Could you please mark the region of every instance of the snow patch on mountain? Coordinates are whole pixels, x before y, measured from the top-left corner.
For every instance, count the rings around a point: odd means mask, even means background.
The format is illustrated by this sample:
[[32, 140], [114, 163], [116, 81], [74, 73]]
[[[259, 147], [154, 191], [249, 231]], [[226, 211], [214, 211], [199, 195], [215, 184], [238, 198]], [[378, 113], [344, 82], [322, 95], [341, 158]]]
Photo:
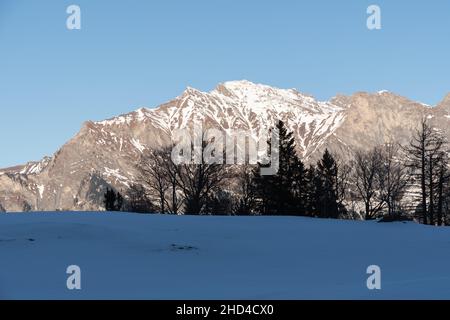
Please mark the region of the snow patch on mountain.
[[[176, 130], [181, 129], [191, 130], [196, 126], [214, 128], [230, 135], [237, 132], [243, 133], [261, 142], [267, 140], [267, 131], [282, 119], [296, 140], [298, 153], [308, 165], [319, 159], [326, 147], [344, 161], [350, 160], [354, 150], [370, 148], [381, 143], [388, 136], [394, 136], [399, 143], [407, 144], [415, 129], [416, 120], [431, 115], [430, 122], [450, 137], [449, 121], [450, 95], [435, 109], [384, 90], [373, 94], [360, 92], [350, 96], [338, 95], [329, 101], [320, 101], [295, 89], [281, 89], [244, 80], [221, 83], [208, 93], [189, 87], [177, 97], [153, 109], [144, 108], [106, 120], [97, 122], [87, 121], [78, 134], [55, 153], [53, 157], [19, 166], [0, 170], [0, 206], [9, 211], [44, 210], [97, 210], [102, 206], [104, 189], [108, 187], [122, 188], [132, 182], [136, 173], [136, 163], [143, 152], [170, 144]], [[45, 186], [45, 191], [40, 192], [39, 186]], [[74, 203], [74, 193], [78, 199]]]
[[129, 186], [129, 179], [127, 176], [123, 175], [120, 173], [120, 169], [113, 169], [106, 167], [104, 169], [104, 175], [108, 178], [112, 178], [116, 180], [118, 182], [127, 186]]
[[135, 148], [139, 150], [142, 153], [146, 148], [138, 139], [134, 139], [134, 137], [131, 141], [131, 142]]
[[39, 192], [39, 195], [42, 200], [43, 196], [45, 190], [45, 186], [43, 185], [38, 185], [37, 188]]
[[[214, 128], [229, 133], [233, 130], [244, 130], [256, 139], [261, 139], [261, 134], [275, 125], [278, 120], [283, 120], [289, 129], [296, 134], [300, 153], [306, 156], [315, 150], [334, 132], [338, 129], [345, 119], [344, 108], [329, 101], [318, 101], [311, 96], [303, 94], [294, 89], [280, 89], [261, 84], [256, 84], [246, 80], [231, 81], [220, 84], [210, 92], [205, 92], [189, 87], [179, 96], [174, 100], [155, 109], [141, 108], [128, 114], [96, 123], [96, 125], [111, 128], [117, 127], [117, 131], [123, 131], [133, 123], [144, 123], [157, 129], [170, 136], [177, 129], [192, 129], [195, 124]], [[133, 136], [130, 141], [139, 152], [143, 152], [145, 145], [139, 137]], [[122, 150], [123, 142], [119, 142], [119, 149]]]

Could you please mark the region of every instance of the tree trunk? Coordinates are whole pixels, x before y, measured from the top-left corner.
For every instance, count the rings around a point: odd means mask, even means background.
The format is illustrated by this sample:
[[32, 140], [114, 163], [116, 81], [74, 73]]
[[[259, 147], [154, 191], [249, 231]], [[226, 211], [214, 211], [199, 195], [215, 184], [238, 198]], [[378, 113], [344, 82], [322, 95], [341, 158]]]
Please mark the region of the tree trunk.
[[437, 216], [437, 220], [438, 226], [441, 226], [443, 222], [442, 216], [443, 208], [443, 174], [442, 170], [439, 174], [438, 194], [438, 201]]
[[178, 207], [176, 191], [176, 184], [175, 181], [172, 185], [172, 208], [173, 214], [177, 215], [178, 213]]
[[423, 210], [422, 214], [423, 218], [423, 222], [424, 224], [428, 224], [427, 214], [427, 210], [426, 189], [426, 168], [425, 147], [425, 143], [423, 140], [423, 146], [422, 155], [421, 172], [421, 185], [422, 205], [422, 210]]
[[161, 214], [165, 214], [165, 204], [164, 200], [165, 202], [164, 194], [161, 194], [160, 197], [161, 197], [160, 200]]
[[368, 200], [365, 204], [365, 208], [366, 214], [365, 219], [367, 220], [371, 220], [370, 207], [369, 202]]
[[429, 160], [429, 223], [434, 226], [434, 195], [433, 176], [434, 171], [433, 164], [433, 157], [430, 153]]

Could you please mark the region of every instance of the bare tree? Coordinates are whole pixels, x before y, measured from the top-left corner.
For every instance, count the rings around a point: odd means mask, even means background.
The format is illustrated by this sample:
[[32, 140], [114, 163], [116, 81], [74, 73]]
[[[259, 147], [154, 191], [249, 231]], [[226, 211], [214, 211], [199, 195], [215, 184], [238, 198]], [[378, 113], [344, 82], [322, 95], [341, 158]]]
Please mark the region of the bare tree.
[[159, 211], [162, 213], [178, 214], [183, 202], [179, 194], [178, 181], [179, 168], [172, 161], [171, 156], [172, 146], [167, 146], [156, 150], [151, 150], [142, 155], [138, 164], [139, 178], [140, 183], [148, 190], [150, 197], [158, 198], [158, 203]]
[[382, 210], [385, 205], [384, 199], [380, 196], [379, 187], [379, 172], [381, 169], [382, 159], [381, 155], [382, 153], [381, 148], [376, 147], [367, 152], [361, 151], [356, 152], [354, 161], [353, 162], [354, 169], [353, 180], [356, 190], [357, 196], [364, 202], [365, 210], [365, 219], [368, 220], [375, 218], [378, 213]]
[[410, 172], [408, 169], [400, 159], [399, 146], [394, 143], [388, 143], [383, 146], [381, 157], [381, 163], [380, 170], [378, 170], [378, 177], [380, 192], [380, 199], [386, 204], [388, 211], [388, 215], [391, 217], [399, 213], [399, 204], [404, 195], [410, 179]]
[[183, 164], [179, 166], [179, 173], [177, 183], [183, 193], [185, 204], [184, 210], [186, 214], [202, 214], [206, 204], [212, 193], [217, 191], [221, 182], [223, 181], [224, 175], [224, 165], [220, 164], [207, 164], [203, 163], [201, 164]]
[[164, 168], [165, 154], [162, 149], [158, 150], [150, 150], [143, 154], [141, 156], [137, 167], [139, 172], [138, 180], [148, 191], [150, 197], [154, 197], [158, 199], [158, 204], [160, 213], [165, 214], [166, 212], [166, 193], [169, 189], [170, 186], [168, 182]]
[[434, 226], [435, 223], [435, 217], [436, 201], [438, 185], [439, 173], [439, 169], [441, 162], [443, 152], [441, 152], [441, 147], [443, 142], [439, 136], [438, 138], [436, 146], [440, 146], [433, 152], [429, 152], [428, 156], [427, 171], [427, 179], [429, 194], [429, 204], [428, 209], [429, 223]]
[[436, 195], [437, 199], [436, 210], [436, 221], [438, 226], [445, 225], [445, 220], [446, 213], [445, 206], [446, 198], [449, 192], [450, 172], [448, 165], [448, 156], [447, 152], [442, 151], [437, 155], [436, 174]]
[[[200, 214], [204, 213], [205, 207], [212, 195], [217, 192], [227, 175], [225, 165], [218, 163], [211, 163], [205, 159], [209, 141], [206, 141], [204, 132], [202, 138], [200, 163], [187, 163], [178, 165], [177, 184], [181, 190], [184, 197], [184, 212], [187, 214]], [[213, 153], [220, 152], [216, 150], [212, 150]]]
[[438, 225], [441, 225], [450, 226], [450, 188], [449, 181], [444, 182], [446, 183], [442, 183], [442, 196], [440, 197], [440, 201], [437, 203], [441, 202], [442, 206], [440, 210], [438, 206]]
[[444, 142], [440, 134], [430, 126], [426, 119], [422, 119], [419, 129], [416, 132], [406, 150], [408, 157], [408, 165], [411, 169], [416, 182], [418, 182], [420, 186], [420, 203], [421, 217], [424, 224], [434, 224], [434, 219], [435, 179], [437, 167]]
[[145, 188], [139, 184], [132, 184], [129, 189], [127, 193], [126, 209], [131, 212], [140, 213], [151, 213], [155, 211], [155, 209], [151, 201], [147, 197]]
[[253, 178], [253, 174], [254, 166], [248, 165], [240, 165], [236, 175], [238, 186], [237, 190], [239, 195], [237, 198], [237, 204], [233, 212], [238, 215], [249, 215], [253, 213], [256, 206], [256, 197], [257, 197], [255, 184]]
[[178, 186], [178, 179], [179, 169], [177, 165], [172, 161], [172, 150], [173, 146], [168, 146], [163, 148], [161, 152], [163, 159], [162, 166], [162, 170], [165, 176], [166, 182], [169, 187], [165, 197], [166, 207], [168, 211], [172, 214], [178, 214], [183, 204], [184, 199], [182, 197], [180, 188]]

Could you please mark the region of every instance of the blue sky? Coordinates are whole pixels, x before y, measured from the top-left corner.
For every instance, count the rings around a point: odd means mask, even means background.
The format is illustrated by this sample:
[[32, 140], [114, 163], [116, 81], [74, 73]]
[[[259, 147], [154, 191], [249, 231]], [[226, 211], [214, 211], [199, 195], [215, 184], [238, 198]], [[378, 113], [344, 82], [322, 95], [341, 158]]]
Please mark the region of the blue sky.
[[[284, 88], [294, 88], [326, 100], [338, 93], [349, 94], [359, 91], [375, 91], [386, 89], [428, 104], [437, 104], [450, 90], [450, 2], [446, 0], [422, 1], [315, 0], [311, 1], [289, 0], [228, 0], [157, 1], [55, 0], [36, 1], [28, 0], [0, 0], [0, 107], [2, 119], [0, 127], [0, 168], [50, 155], [75, 134], [85, 120], [99, 120], [130, 111], [142, 106], [153, 107], [180, 94], [187, 85], [208, 91], [223, 81], [246, 79]], [[371, 4], [380, 5], [382, 12], [382, 30], [371, 31], [366, 28], [366, 9]], [[66, 27], [66, 8], [72, 4], [80, 5], [82, 12], [82, 29], [70, 31]]]

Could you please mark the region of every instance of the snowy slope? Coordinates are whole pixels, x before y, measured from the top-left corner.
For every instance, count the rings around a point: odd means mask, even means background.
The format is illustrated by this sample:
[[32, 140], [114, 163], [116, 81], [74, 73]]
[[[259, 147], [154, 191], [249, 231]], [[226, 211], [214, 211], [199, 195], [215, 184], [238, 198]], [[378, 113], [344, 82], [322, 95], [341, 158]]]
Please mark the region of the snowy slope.
[[233, 129], [249, 130], [258, 138], [262, 130], [266, 130], [276, 124], [279, 119], [285, 121], [289, 129], [294, 132], [298, 140], [299, 150], [303, 156], [310, 155], [317, 146], [322, 143], [341, 125], [345, 118], [344, 111], [345, 107], [335, 105], [331, 102], [316, 101], [313, 97], [301, 93], [294, 89], [280, 89], [243, 80], [241, 81], [231, 81], [220, 84], [210, 92], [205, 92], [189, 87], [177, 98], [155, 109], [141, 108], [131, 113], [94, 123], [98, 126], [102, 126], [102, 132], [123, 131], [123, 127], [127, 127], [144, 123], [150, 123], [162, 132], [169, 134], [176, 129], [192, 127], [195, 122], [226, 131]]
[[[450, 229], [427, 227], [410, 223], [379, 224], [374, 222], [355, 222], [286, 217], [201, 217], [90, 213], [73, 213], [51, 214], [36, 214], [0, 215], [0, 299], [44, 299], [48, 298], [75, 299], [79, 298], [136, 299], [306, 299], [314, 298], [365, 299], [450, 298]], [[366, 268], [374, 263], [382, 268], [382, 291], [368, 291], [366, 285]], [[80, 265], [82, 272], [82, 291], [68, 291], [66, 287], [66, 268], [70, 265]]]

